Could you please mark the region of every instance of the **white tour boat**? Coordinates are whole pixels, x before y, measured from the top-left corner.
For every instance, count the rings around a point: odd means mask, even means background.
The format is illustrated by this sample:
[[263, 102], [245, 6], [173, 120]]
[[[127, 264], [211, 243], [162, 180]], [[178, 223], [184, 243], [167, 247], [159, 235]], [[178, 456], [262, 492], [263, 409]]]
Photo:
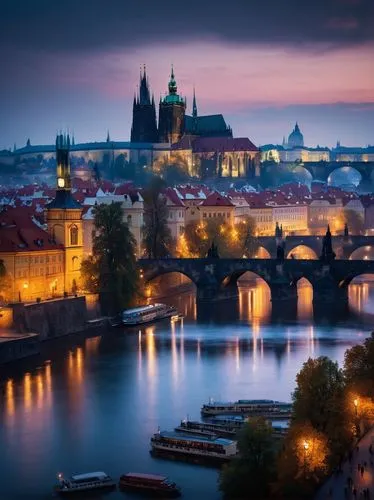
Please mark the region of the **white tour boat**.
[[223, 463], [229, 461], [237, 455], [237, 442], [229, 439], [219, 438], [216, 436], [190, 435], [185, 435], [178, 432], [160, 431], [151, 437], [151, 453], [157, 456], [161, 456], [170, 457], [174, 459], [189, 459], [207, 461], [219, 463]]
[[215, 402], [210, 400], [208, 404], [204, 404], [201, 409], [202, 415], [206, 417], [217, 415], [225, 415], [236, 414], [272, 416], [286, 418], [290, 416], [292, 405], [288, 403], [270, 400], [239, 400], [235, 402]]
[[64, 495], [81, 493], [93, 490], [110, 489], [114, 489], [116, 486], [116, 482], [104, 472], [100, 471], [96, 472], [72, 475], [69, 479], [65, 479], [62, 474], [58, 474], [58, 483], [55, 489], [57, 493]]
[[123, 311], [121, 318], [122, 325], [131, 326], [135, 326], [167, 318], [172, 317], [178, 314], [177, 310], [174, 307], [159, 303], [156, 303], [134, 308]]

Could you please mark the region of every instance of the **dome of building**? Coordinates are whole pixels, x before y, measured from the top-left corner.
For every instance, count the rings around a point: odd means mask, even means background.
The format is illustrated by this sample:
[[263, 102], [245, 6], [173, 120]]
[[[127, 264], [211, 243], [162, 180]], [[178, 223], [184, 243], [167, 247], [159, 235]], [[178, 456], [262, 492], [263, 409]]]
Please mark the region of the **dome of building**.
[[288, 148], [301, 147], [305, 146], [304, 145], [304, 140], [303, 135], [300, 130], [300, 129], [297, 122], [294, 129], [291, 133], [288, 138], [288, 145], [287, 143]]

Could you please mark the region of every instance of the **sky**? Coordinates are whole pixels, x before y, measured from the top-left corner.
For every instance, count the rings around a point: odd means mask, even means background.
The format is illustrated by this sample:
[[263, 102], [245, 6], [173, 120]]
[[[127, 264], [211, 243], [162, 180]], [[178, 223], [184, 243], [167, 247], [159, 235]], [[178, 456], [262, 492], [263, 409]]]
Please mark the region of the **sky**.
[[188, 109], [191, 113], [192, 95], [195, 86], [199, 114], [223, 113], [236, 137], [249, 137], [255, 144], [280, 143], [298, 121], [307, 146], [325, 145], [333, 147], [339, 139], [343, 145], [374, 145], [374, 0], [190, 0], [186, 3], [169, 0], [0, 0], [0, 59], [1, 63], [0, 94], [0, 148], [22, 147], [29, 137], [32, 144], [52, 144], [58, 130], [71, 130], [76, 142], [105, 141], [108, 129], [112, 140], [129, 140], [133, 96], [139, 81], [140, 66], [146, 65], [149, 82], [157, 100], [166, 93], [170, 70], [173, 63], [179, 92], [187, 98]]

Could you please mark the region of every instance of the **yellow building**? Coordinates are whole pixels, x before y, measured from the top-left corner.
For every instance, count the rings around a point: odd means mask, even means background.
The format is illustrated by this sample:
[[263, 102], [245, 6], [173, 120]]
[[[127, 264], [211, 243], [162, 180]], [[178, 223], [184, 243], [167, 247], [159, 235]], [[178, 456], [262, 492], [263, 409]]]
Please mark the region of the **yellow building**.
[[46, 206], [46, 215], [48, 231], [45, 231], [28, 207], [23, 207], [4, 209], [0, 214], [0, 257], [6, 270], [6, 279], [0, 282], [0, 301], [31, 301], [61, 296], [65, 293], [74, 293], [79, 288], [81, 262], [83, 253], [82, 224], [82, 206], [71, 196], [71, 188], [69, 154], [69, 138], [59, 135], [56, 142], [57, 174], [57, 189], [55, 199]]
[[34, 301], [38, 298], [43, 299], [50, 297], [63, 295], [64, 289], [64, 251], [63, 246], [51, 240], [48, 233], [37, 225], [26, 207], [22, 207], [3, 211], [0, 215], [0, 258], [3, 262], [7, 275], [6, 286], [0, 290], [0, 301], [14, 302], [19, 301]]

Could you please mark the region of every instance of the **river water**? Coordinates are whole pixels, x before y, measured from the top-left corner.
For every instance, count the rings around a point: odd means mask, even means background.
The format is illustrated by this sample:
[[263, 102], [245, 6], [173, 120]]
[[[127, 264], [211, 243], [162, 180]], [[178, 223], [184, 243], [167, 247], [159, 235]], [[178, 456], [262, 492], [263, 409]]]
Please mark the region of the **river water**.
[[[227, 304], [216, 304], [209, 320], [196, 320], [196, 308], [193, 294], [178, 295], [173, 302], [186, 317], [178, 322], [165, 321], [141, 329], [112, 331], [92, 338], [72, 338], [46, 343], [40, 356], [2, 370], [0, 405], [0, 500], [51, 499], [56, 472], [67, 474], [103, 470], [117, 479], [121, 473], [132, 471], [167, 474], [181, 486], [185, 500], [221, 499], [217, 484], [217, 469], [153, 458], [149, 455], [149, 438], [158, 429], [172, 429], [184, 417], [199, 419], [201, 405], [209, 399], [268, 398], [288, 401], [295, 384], [295, 377], [307, 357], [325, 355], [341, 363], [347, 348], [362, 341], [371, 329], [370, 311], [374, 311], [374, 285], [365, 283], [350, 286], [351, 307], [358, 313], [343, 321], [314, 323], [312, 313], [312, 290], [307, 286], [300, 287], [298, 314], [294, 320], [272, 322], [269, 292], [265, 285], [252, 283], [241, 289], [237, 311], [238, 317], [233, 319], [233, 307]], [[117, 491], [104, 496], [109, 499], [137, 497]]]

